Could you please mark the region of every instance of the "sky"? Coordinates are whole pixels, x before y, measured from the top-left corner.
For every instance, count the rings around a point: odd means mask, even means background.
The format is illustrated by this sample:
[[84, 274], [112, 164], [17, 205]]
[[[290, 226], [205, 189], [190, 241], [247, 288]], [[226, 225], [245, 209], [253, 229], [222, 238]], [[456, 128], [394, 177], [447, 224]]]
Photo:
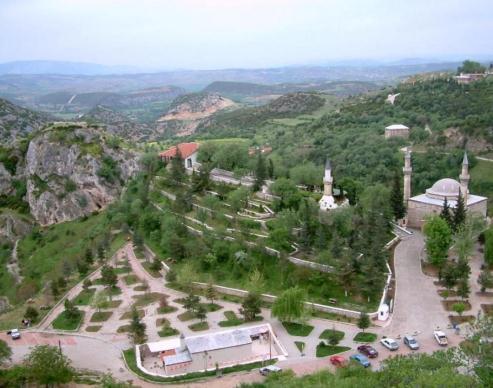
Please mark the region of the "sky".
[[335, 61], [356, 59], [391, 60], [408, 58], [454, 59], [492, 55], [493, 8], [490, 0], [307, 0], [0, 0], [0, 62], [20, 60], [59, 60], [165, 69], [209, 69], [239, 67], [245, 68], [328, 63]]

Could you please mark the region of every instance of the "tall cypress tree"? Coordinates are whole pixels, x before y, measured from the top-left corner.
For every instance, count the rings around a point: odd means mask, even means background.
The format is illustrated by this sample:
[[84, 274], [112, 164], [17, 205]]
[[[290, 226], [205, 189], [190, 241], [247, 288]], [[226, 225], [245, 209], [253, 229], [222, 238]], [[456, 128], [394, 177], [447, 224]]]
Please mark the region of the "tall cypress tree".
[[464, 199], [460, 190], [459, 189], [459, 194], [456, 207], [453, 211], [453, 229], [455, 233], [464, 223], [466, 219], [466, 211]]
[[443, 206], [440, 216], [443, 220], [445, 220], [451, 229], [454, 229], [454, 223], [452, 217], [452, 215], [450, 211], [450, 207], [448, 203], [447, 199], [446, 197], [443, 203]]
[[266, 166], [265, 161], [261, 152], [259, 152], [257, 157], [257, 161], [255, 171], [255, 177], [254, 190], [257, 191], [261, 189], [264, 183], [267, 176], [267, 170]]
[[170, 163], [171, 167], [170, 166], [170, 171], [171, 179], [177, 183], [179, 184], [183, 183], [186, 174], [186, 170], [182, 159], [182, 155], [180, 150], [179, 149], [177, 145], [176, 148], [176, 153], [174, 157], [172, 159]]
[[390, 198], [392, 210], [395, 220], [403, 219], [406, 213], [406, 208], [403, 199], [401, 180], [397, 172], [394, 174], [393, 185], [392, 190]]

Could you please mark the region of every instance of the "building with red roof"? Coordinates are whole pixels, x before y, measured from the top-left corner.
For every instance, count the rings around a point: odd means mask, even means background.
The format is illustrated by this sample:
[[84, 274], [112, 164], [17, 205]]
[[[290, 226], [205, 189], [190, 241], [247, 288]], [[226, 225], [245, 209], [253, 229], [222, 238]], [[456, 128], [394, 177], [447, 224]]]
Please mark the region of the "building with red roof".
[[159, 153], [159, 157], [165, 162], [169, 162], [179, 154], [181, 159], [184, 161], [185, 168], [193, 168], [193, 165], [197, 162], [197, 158], [199, 143], [193, 142], [188, 143], [181, 143], [168, 149], [168, 150]]

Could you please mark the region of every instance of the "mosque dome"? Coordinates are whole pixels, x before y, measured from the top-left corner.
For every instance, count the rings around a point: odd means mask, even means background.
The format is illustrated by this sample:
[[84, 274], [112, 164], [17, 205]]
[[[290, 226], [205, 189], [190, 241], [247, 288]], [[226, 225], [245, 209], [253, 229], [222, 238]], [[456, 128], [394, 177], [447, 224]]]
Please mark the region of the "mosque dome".
[[445, 198], [450, 199], [457, 199], [460, 191], [461, 186], [459, 182], [453, 179], [449, 178], [441, 179], [434, 183], [432, 187], [426, 190], [426, 195], [433, 198], [444, 200]]

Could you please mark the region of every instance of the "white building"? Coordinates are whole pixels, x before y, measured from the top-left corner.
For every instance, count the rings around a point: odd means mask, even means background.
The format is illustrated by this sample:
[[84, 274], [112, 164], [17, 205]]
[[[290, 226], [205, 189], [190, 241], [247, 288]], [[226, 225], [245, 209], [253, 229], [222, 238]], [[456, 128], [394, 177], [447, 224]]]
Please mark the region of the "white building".
[[406, 126], [402, 124], [392, 124], [394, 125], [390, 125], [385, 128], [385, 137], [386, 139], [396, 137], [408, 138], [409, 136], [409, 127]]

